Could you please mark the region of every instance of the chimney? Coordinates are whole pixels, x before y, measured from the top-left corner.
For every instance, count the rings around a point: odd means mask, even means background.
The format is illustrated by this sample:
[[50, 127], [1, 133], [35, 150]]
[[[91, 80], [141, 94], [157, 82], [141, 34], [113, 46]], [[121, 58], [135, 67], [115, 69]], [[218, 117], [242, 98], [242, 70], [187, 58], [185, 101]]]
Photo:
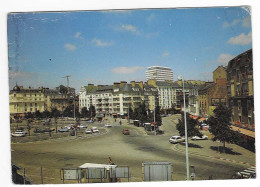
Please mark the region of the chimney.
[[120, 83], [116, 82], [114, 82], [113, 87], [114, 89], [119, 87]]
[[135, 87], [135, 81], [132, 81], [130, 82], [132, 87]]
[[103, 87], [103, 85], [97, 85], [98, 90], [99, 89]]
[[124, 85], [128, 82], [124, 81], [121, 81], [120, 84], [120, 88], [124, 87]]
[[143, 88], [143, 81], [139, 81], [141, 82], [137, 82], [141, 88], [142, 90]]

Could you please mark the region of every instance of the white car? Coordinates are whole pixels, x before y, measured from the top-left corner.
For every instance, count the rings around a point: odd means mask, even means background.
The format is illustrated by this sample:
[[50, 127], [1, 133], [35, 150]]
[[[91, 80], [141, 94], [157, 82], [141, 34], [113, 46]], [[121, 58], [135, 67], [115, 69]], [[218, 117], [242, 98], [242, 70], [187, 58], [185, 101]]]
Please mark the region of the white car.
[[13, 133], [10, 134], [14, 137], [24, 137], [26, 134], [26, 132], [22, 130], [17, 130]]
[[86, 129], [85, 133], [88, 134], [92, 134], [92, 130], [90, 129]]
[[71, 124], [64, 127], [67, 128], [68, 130], [72, 130], [71, 129], [73, 125], [74, 124]]
[[208, 136], [204, 135], [202, 137], [196, 136], [194, 136], [190, 139], [193, 140], [208, 140]]
[[169, 140], [170, 143], [175, 144], [181, 142], [185, 142], [185, 138], [184, 138], [180, 136], [172, 136]]
[[91, 129], [93, 133], [99, 133], [99, 129], [98, 131], [97, 127], [92, 127], [92, 129]]
[[112, 127], [112, 125], [108, 123], [107, 124], [106, 122], [105, 127]]
[[87, 128], [88, 126], [81, 124], [77, 126], [79, 127], [77, 128]]

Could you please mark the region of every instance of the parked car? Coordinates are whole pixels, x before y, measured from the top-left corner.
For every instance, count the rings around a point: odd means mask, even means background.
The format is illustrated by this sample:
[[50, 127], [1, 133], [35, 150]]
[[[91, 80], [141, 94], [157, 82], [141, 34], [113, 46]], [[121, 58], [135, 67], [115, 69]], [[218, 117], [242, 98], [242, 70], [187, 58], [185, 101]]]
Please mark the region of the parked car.
[[88, 126], [81, 124], [77, 126], [79, 127], [77, 128], [87, 128]]
[[130, 131], [127, 129], [123, 129], [122, 132], [124, 135], [130, 135]]
[[20, 129], [16, 129], [18, 130], [14, 130], [16, 131], [10, 134], [14, 137], [24, 137], [26, 134], [26, 132]]
[[62, 127], [57, 131], [62, 132], [68, 132], [70, 130], [64, 127]]
[[45, 131], [44, 130], [39, 128], [35, 128], [33, 132], [36, 133], [44, 133]]
[[71, 130], [72, 129], [74, 124], [71, 124], [64, 127], [67, 128], [69, 130]]
[[208, 140], [208, 136], [204, 135], [202, 137], [196, 136], [194, 136], [190, 139], [193, 140]]
[[85, 122], [90, 123], [94, 123], [94, 120], [88, 120]]
[[182, 142], [185, 142], [185, 138], [184, 138], [180, 136], [172, 136], [169, 140], [170, 143], [174, 144]]
[[99, 133], [99, 129], [98, 131], [97, 127], [92, 127], [92, 129], [91, 129], [93, 133]]
[[113, 126], [109, 123], [107, 123], [106, 122], [105, 127], [111, 127]]
[[86, 129], [85, 133], [88, 134], [92, 134], [92, 130], [90, 129]]

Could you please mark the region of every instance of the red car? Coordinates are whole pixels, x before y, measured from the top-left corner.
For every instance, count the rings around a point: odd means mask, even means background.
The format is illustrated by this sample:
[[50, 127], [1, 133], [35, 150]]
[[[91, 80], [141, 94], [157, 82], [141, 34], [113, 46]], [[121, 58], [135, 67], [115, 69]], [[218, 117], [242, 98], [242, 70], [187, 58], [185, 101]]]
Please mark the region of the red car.
[[124, 135], [130, 135], [130, 131], [127, 129], [123, 129], [122, 132]]

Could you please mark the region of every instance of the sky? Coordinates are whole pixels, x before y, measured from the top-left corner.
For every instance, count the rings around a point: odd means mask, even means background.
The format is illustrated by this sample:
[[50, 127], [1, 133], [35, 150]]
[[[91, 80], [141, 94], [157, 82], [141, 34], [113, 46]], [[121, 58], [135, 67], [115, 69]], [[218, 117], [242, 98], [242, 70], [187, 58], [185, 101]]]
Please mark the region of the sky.
[[212, 81], [212, 72], [220, 65], [226, 66], [228, 61], [243, 52], [252, 48], [252, 34], [250, 10], [247, 6], [239, 7], [197, 8], [169, 9], [143, 9], [119, 11], [88, 11], [12, 13], [8, 15], [8, 44], [9, 78], [10, 90], [16, 83], [25, 87], [37, 87], [41, 86], [53, 88], [61, 84], [66, 85], [66, 80], [63, 76], [70, 75], [70, 86], [79, 91], [80, 86], [90, 84], [110, 84], [121, 81], [146, 81], [145, 74], [147, 67], [156, 65], [171, 67], [174, 74], [174, 82], [180, 74], [187, 80], [197, 80]]

